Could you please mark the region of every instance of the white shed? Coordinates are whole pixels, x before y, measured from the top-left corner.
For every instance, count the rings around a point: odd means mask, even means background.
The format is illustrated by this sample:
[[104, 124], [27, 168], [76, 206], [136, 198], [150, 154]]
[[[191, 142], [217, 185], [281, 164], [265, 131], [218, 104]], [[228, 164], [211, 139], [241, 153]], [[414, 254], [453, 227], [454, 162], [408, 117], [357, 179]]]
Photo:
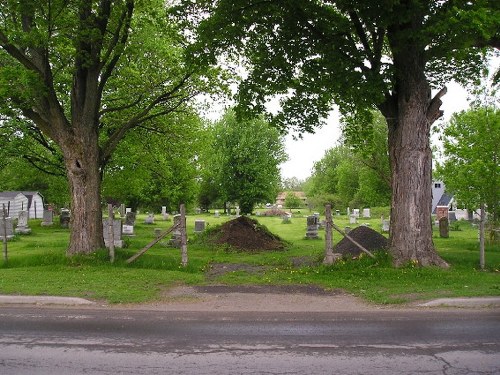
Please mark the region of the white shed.
[[0, 192], [0, 212], [4, 204], [8, 214], [8, 215], [14, 219], [18, 217], [20, 211], [25, 210], [29, 212], [29, 218], [33, 219], [38, 218], [43, 218], [43, 211], [44, 207], [43, 202], [43, 197], [37, 192], [32, 192], [26, 191], [22, 192], [18, 191], [9, 191], [5, 192]]

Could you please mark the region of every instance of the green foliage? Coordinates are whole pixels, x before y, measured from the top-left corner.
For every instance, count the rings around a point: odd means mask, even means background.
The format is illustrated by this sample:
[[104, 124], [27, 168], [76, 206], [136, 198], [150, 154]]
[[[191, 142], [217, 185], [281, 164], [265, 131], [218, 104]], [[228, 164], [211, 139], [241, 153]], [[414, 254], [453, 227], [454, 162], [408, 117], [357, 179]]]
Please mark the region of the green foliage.
[[278, 165], [286, 159], [282, 138], [276, 129], [270, 127], [266, 121], [261, 117], [250, 120], [238, 120], [233, 111], [229, 111], [213, 126], [211, 138], [211, 147], [206, 150], [207, 154], [202, 160], [204, 164], [203, 183], [204, 199], [208, 199], [209, 195], [227, 202], [237, 202], [243, 214], [251, 213], [255, 204], [274, 200], [278, 190], [280, 178]]
[[[185, 113], [171, 118], [168, 124], [156, 124], [157, 132], [151, 133], [143, 129], [135, 129], [128, 134], [118, 147], [112, 158], [108, 163], [103, 178], [103, 196], [124, 203], [135, 210], [139, 208], [152, 211], [156, 210], [161, 206], [167, 206], [168, 211], [177, 211], [180, 203], [192, 203], [195, 199], [198, 189], [195, 179], [198, 172], [197, 154], [201, 143], [201, 121], [196, 115]], [[158, 118], [155, 122], [164, 122]]]
[[[500, 255], [497, 244], [487, 243], [486, 252], [490, 266], [485, 272], [478, 269], [477, 230], [465, 221], [460, 223], [461, 231], [450, 232], [450, 238], [441, 239], [436, 229], [434, 239], [439, 252], [451, 265], [451, 269], [445, 270], [434, 268], [424, 269], [410, 265], [397, 269], [393, 268], [389, 255], [378, 251], [376, 260], [363, 256], [357, 259], [346, 258], [331, 267], [321, 265], [324, 249], [324, 241], [304, 241], [306, 219], [293, 210], [293, 217], [290, 225], [283, 225], [280, 217], [257, 217], [259, 223], [290, 243], [286, 251], [248, 253], [229, 251], [223, 246], [206, 245], [203, 240], [194, 240], [194, 220], [202, 218], [208, 222], [211, 229], [228, 218], [204, 215], [187, 217], [189, 241], [189, 264], [187, 268], [180, 267], [180, 253], [177, 249], [167, 248], [160, 242], [131, 264], [124, 263], [127, 259], [154, 238], [153, 228], [142, 223], [145, 216], [138, 217], [135, 228], [136, 236], [130, 238], [128, 249], [116, 249], [117, 258], [115, 264], [110, 264], [105, 249], [89, 256], [65, 257], [65, 250], [68, 240], [68, 230], [54, 227], [40, 227], [40, 219], [29, 222], [33, 231], [30, 236], [20, 236], [14, 241], [9, 243], [9, 260], [7, 264], [0, 260], [0, 294], [75, 296], [113, 303], [129, 303], [152, 302], [164, 299], [165, 290], [179, 284], [227, 283], [231, 285], [266, 284], [297, 284], [316, 285], [329, 289], [342, 289], [375, 303], [396, 304], [441, 297], [486, 296], [498, 295], [500, 286], [498, 275], [500, 268]], [[256, 274], [242, 271], [229, 272], [209, 279], [208, 272], [215, 263], [242, 264], [260, 266], [264, 269]], [[348, 218], [343, 215], [334, 217], [335, 223], [341, 227], [348, 225]], [[376, 229], [380, 219], [374, 213], [372, 208], [372, 219], [365, 219]], [[166, 229], [171, 223], [159, 221], [154, 226]], [[309, 264], [293, 266], [297, 259], [306, 259]], [[334, 233], [334, 243], [340, 242], [340, 236]]]
[[500, 138], [500, 110], [494, 107], [483, 106], [455, 114], [443, 130], [445, 162], [438, 166], [437, 170], [438, 174], [445, 184], [448, 191], [454, 194], [456, 199], [470, 209], [477, 209], [482, 204], [486, 204], [489, 213], [494, 222], [500, 220], [500, 152], [498, 142]]
[[285, 207], [290, 208], [300, 208], [303, 206], [303, 202], [302, 201], [294, 192], [290, 191], [286, 193], [285, 202]]

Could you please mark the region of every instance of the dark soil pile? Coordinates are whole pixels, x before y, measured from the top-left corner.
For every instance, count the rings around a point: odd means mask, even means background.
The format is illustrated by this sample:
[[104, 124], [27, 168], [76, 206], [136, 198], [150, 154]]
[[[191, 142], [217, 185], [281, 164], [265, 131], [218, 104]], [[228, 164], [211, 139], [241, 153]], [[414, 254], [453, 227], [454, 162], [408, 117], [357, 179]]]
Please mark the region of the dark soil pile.
[[209, 237], [209, 241], [216, 244], [226, 244], [236, 249], [244, 251], [279, 250], [284, 249], [286, 244], [282, 239], [268, 231], [265, 227], [261, 226], [257, 221], [244, 216], [242, 216], [227, 222], [211, 231]]
[[[348, 233], [348, 235], [365, 248], [371, 252], [375, 250], [384, 250], [388, 248], [388, 240], [384, 236], [372, 229], [366, 226], [359, 226]], [[363, 251], [347, 238], [345, 236], [333, 249], [333, 253], [339, 253], [345, 256], [357, 256]]]

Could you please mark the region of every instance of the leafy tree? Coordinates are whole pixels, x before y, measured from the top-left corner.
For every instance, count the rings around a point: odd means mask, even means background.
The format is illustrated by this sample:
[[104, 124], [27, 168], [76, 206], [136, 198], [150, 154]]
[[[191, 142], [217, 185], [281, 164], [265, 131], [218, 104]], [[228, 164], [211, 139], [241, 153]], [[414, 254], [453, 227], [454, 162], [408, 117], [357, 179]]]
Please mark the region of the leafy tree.
[[[145, 129], [159, 125], [152, 120], [186, 110], [188, 101], [201, 90], [208, 91], [215, 86], [210, 71], [204, 68], [204, 78], [200, 77], [195, 66], [185, 63], [183, 53], [183, 38], [178, 31], [177, 25], [165, 17], [163, 0], [135, 0], [56, 0], [48, 1], [35, 0], [30, 1], [4, 1], [0, 7], [0, 80], [1, 111], [10, 118], [19, 118], [30, 123], [38, 133], [51, 140], [60, 150], [70, 188], [72, 224], [67, 254], [89, 253], [103, 246], [100, 200], [101, 177], [104, 169], [120, 142], [131, 129], [139, 127]], [[168, 128], [169, 121], [162, 121], [163, 125]]]
[[237, 202], [243, 214], [250, 214], [257, 203], [275, 199], [279, 186], [280, 179], [279, 164], [286, 160], [282, 138], [277, 130], [273, 128], [261, 117], [250, 120], [238, 120], [234, 112], [230, 110], [213, 127], [213, 141], [212, 146], [209, 150], [210, 155], [206, 158], [205, 173], [204, 177], [210, 176], [210, 180], [205, 180], [205, 183], [210, 182], [214, 190], [219, 192], [219, 196], [225, 201]]
[[302, 191], [303, 189], [304, 181], [299, 179], [296, 177], [293, 177], [289, 178], [283, 178], [281, 182], [281, 190], [286, 191]]
[[290, 208], [300, 208], [303, 206], [303, 202], [302, 201], [293, 191], [288, 191], [285, 197], [285, 207]]
[[482, 106], [458, 113], [454, 115], [443, 130], [445, 162], [438, 166], [437, 171], [438, 175], [446, 185], [446, 189], [455, 195], [456, 199], [470, 209], [477, 209], [484, 203], [493, 221], [500, 221], [500, 148], [498, 143], [500, 139], [500, 110], [491, 106]]
[[343, 114], [355, 115], [360, 120], [366, 119], [371, 109], [379, 108], [387, 122], [392, 191], [390, 249], [396, 266], [412, 261], [424, 266], [448, 266], [437, 254], [432, 241], [431, 212], [431, 152], [429, 136], [431, 124], [442, 115], [440, 98], [447, 92], [444, 87], [432, 98], [431, 87], [438, 87], [451, 78], [466, 82], [478, 77], [484, 65], [484, 53], [479, 48], [487, 46], [500, 47], [500, 9], [496, 0], [465, 1], [411, 0], [390, 0], [381, 2], [370, 0], [333, 0], [329, 1], [305, 0], [250, 1], [242, 0], [195, 1], [183, 0], [178, 9], [186, 15], [186, 27], [198, 20], [198, 38], [194, 46], [194, 56], [214, 64], [222, 54], [243, 56], [247, 74], [240, 86], [238, 98], [242, 108], [254, 112], [263, 112], [271, 95], [281, 94], [281, 110], [273, 116], [274, 123], [282, 127], [310, 131], [326, 116], [333, 103], [338, 104]]

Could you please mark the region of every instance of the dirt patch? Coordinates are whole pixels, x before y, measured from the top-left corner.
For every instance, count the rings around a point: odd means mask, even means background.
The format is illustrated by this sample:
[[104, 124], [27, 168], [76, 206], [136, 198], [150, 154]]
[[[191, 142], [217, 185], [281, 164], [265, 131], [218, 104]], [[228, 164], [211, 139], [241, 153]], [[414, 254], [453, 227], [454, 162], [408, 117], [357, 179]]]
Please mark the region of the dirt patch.
[[[354, 240], [370, 251], [380, 250], [384, 250], [388, 248], [388, 240], [384, 236], [372, 229], [366, 226], [359, 226], [351, 231], [349, 234]], [[345, 256], [357, 256], [363, 251], [347, 238], [343, 238], [333, 249], [333, 253], [339, 253]]]
[[233, 285], [207, 285], [205, 286], [195, 286], [194, 288], [196, 292], [210, 294], [244, 293], [245, 294], [278, 294], [282, 295], [293, 294], [303, 294], [313, 296], [324, 296], [343, 295], [346, 293], [339, 289], [331, 290], [326, 290], [314, 285]]
[[218, 277], [231, 272], [240, 272], [238, 271], [246, 272], [250, 274], [260, 274], [264, 272], [268, 267], [262, 266], [257, 266], [241, 263], [212, 263], [209, 268], [205, 275], [208, 280], [212, 280]]
[[269, 250], [283, 250], [287, 243], [274, 234], [270, 232], [256, 221], [245, 216], [242, 216], [225, 223], [219, 227], [213, 229], [209, 235], [209, 241], [215, 244], [225, 244], [238, 250], [253, 252]]

